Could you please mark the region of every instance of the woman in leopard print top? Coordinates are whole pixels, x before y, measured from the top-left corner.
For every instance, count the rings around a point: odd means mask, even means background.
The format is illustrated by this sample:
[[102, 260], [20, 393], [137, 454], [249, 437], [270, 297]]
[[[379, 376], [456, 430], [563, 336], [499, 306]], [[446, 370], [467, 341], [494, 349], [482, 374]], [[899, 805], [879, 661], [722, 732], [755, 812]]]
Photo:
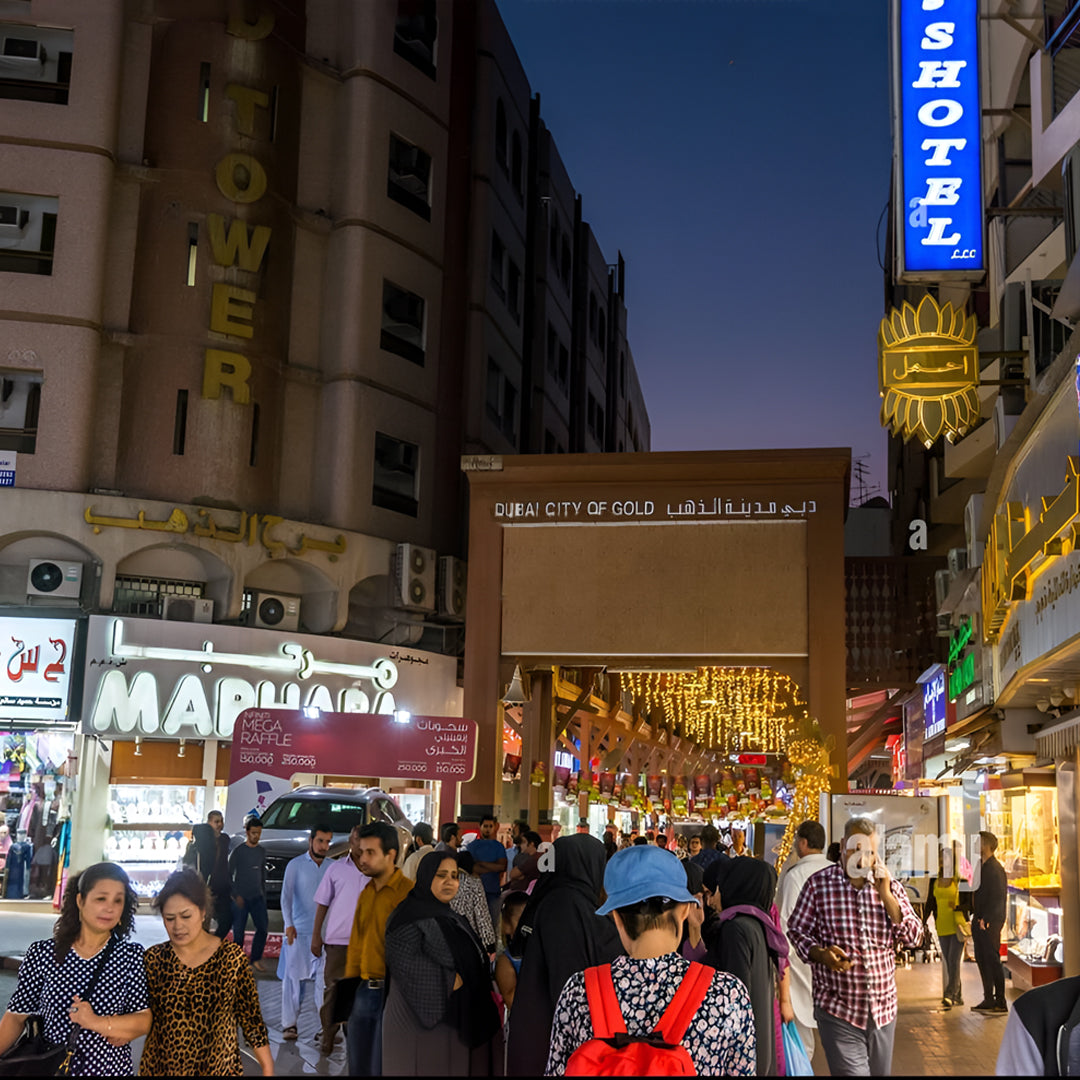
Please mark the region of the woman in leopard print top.
[[258, 1061], [264, 1076], [274, 1075], [267, 1030], [262, 1018], [256, 986], [245, 952], [236, 944], [223, 942], [203, 928], [210, 903], [206, 885], [195, 870], [188, 868], [171, 875], [155, 901], [171, 940], [146, 951], [146, 968], [153, 1023], [142, 1054], [139, 1071], [141, 1076], [243, 1076], [237, 1032], [238, 1024]]

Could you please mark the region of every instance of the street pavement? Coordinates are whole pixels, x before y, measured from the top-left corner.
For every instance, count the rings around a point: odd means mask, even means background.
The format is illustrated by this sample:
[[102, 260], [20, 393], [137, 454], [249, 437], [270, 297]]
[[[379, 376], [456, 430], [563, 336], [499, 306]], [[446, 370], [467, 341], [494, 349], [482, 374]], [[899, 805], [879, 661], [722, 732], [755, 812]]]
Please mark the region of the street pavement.
[[[944, 1010], [941, 1006], [941, 963], [915, 963], [896, 972], [900, 1003], [892, 1071], [895, 1076], [992, 1076], [1006, 1016], [977, 1013], [966, 1007]], [[333, 1055], [327, 1059], [318, 1052], [319, 1019], [311, 996], [304, 997], [296, 1042], [283, 1041], [280, 1028], [281, 984], [272, 974], [256, 978], [264, 1017], [268, 1026], [277, 1075], [346, 1075], [345, 1047], [340, 1037]], [[0, 913], [0, 1006], [5, 1006], [15, 985], [16, 973], [13, 967], [31, 941], [50, 936], [54, 915], [24, 914], [5, 904]], [[146, 947], [167, 939], [159, 918], [151, 915], [138, 915], [134, 938]], [[981, 984], [975, 963], [962, 964], [962, 990], [965, 1001], [974, 1005], [981, 1000]], [[816, 1076], [830, 1075], [819, 1045], [812, 1061]], [[246, 1076], [260, 1073], [252, 1054], [242, 1051]], [[1007, 980], [1007, 998], [1011, 1003], [1018, 995]], [[141, 1052], [141, 1040], [134, 1045], [136, 1055]], [[432, 1062], [432, 1070], [437, 1073], [440, 1063]]]

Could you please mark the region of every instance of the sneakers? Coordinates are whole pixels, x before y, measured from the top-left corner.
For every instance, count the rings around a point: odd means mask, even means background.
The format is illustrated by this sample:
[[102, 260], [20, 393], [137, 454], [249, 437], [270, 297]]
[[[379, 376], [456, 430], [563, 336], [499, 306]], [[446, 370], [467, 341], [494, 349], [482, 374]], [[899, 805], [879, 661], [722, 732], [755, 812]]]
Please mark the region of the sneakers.
[[989, 1011], [1000, 1014], [1004, 1014], [1008, 1012], [1008, 1005], [1003, 1001], [994, 1003], [989, 1010]]
[[971, 1007], [973, 1011], [982, 1011], [987, 1012], [994, 1011], [996, 1007], [993, 1001], [985, 1000], [980, 1003]]

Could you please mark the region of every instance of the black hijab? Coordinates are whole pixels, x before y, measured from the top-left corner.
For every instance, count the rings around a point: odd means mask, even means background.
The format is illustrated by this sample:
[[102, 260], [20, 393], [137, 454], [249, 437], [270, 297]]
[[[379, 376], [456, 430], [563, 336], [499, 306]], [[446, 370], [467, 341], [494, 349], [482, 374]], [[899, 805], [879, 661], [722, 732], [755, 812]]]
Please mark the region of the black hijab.
[[490, 1041], [502, 1026], [492, 996], [492, 987], [487, 958], [467, 921], [451, 909], [450, 904], [435, 897], [431, 889], [437, 872], [445, 860], [458, 865], [454, 854], [449, 852], [430, 852], [420, 861], [414, 886], [390, 916], [387, 925], [388, 934], [421, 920], [433, 920], [437, 923], [454, 958], [456, 970], [464, 985], [450, 995], [445, 1021], [455, 1027], [463, 1040], [470, 1048], [479, 1047]]
[[557, 839], [541, 865], [553, 864], [542, 873], [522, 915], [510, 952], [522, 958], [512, 1012], [507, 1057], [508, 1075], [542, 1075], [546, 1063], [556, 1002], [569, 976], [590, 967], [607, 963], [624, 952], [612, 919], [594, 914], [603, 897], [603, 879], [607, 860], [604, 845], [596, 838], [582, 833]]
[[719, 890], [724, 908], [739, 906], [753, 906], [768, 914], [773, 904], [777, 881], [776, 871], [765, 862], [751, 857], [738, 857], [723, 862], [718, 860], [707, 869], [704, 876], [704, 884], [712, 892]]

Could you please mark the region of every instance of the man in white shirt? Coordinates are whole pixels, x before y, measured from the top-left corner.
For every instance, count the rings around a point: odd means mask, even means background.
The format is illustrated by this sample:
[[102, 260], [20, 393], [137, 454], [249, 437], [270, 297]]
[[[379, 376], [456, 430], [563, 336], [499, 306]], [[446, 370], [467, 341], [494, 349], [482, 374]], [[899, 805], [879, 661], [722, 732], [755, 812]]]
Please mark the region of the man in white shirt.
[[356, 825], [350, 833], [348, 855], [332, 861], [324, 873], [315, 894], [316, 909], [311, 941], [311, 952], [317, 959], [325, 952], [326, 960], [323, 974], [325, 989], [320, 1015], [322, 1021], [321, 1052], [327, 1055], [333, 1052], [336, 1030], [332, 1022], [334, 996], [337, 982], [344, 976], [348, 947], [360, 894], [370, 879], [359, 870], [361, 825]]
[[[789, 864], [780, 877], [776, 897], [783, 932], [787, 935], [789, 918], [808, 878], [831, 864], [823, 852], [826, 838], [824, 829], [818, 821], [806, 820], [797, 829], [794, 849], [799, 861]], [[816, 1024], [813, 1013], [812, 978], [810, 966], [803, 962], [792, 947], [789, 953], [790, 971], [790, 997], [795, 1016], [795, 1026], [806, 1049], [808, 1059], [813, 1057]]]

